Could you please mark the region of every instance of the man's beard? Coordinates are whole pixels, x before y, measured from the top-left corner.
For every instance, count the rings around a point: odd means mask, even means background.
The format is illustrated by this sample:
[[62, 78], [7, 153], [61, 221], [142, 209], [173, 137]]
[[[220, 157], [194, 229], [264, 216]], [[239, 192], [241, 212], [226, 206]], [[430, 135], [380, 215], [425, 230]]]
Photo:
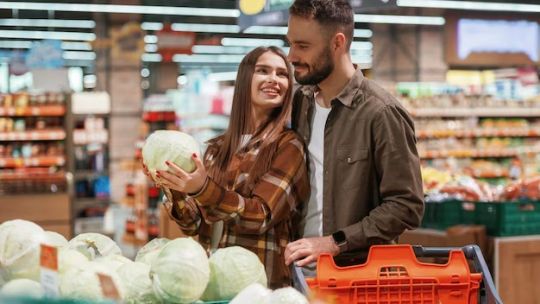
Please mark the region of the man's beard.
[[[331, 59], [330, 48], [328, 47], [323, 50], [323, 51], [314, 64], [311, 65], [311, 67], [304, 63], [299, 62], [297, 63], [293, 63], [294, 66], [301, 66], [305, 67], [308, 71], [307, 75], [301, 76], [296, 72], [294, 74], [296, 80], [299, 84], [304, 85], [316, 85], [325, 79], [333, 72], [334, 68], [334, 64]], [[320, 64], [316, 63], [320, 62]]]

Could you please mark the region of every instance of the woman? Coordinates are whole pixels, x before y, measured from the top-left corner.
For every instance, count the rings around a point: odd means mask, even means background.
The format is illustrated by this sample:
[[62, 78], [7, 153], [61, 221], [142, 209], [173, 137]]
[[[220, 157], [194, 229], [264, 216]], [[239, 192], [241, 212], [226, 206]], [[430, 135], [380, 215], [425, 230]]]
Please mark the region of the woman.
[[292, 71], [284, 53], [276, 47], [258, 47], [246, 55], [240, 64], [235, 89], [229, 127], [223, 135], [210, 141], [203, 162], [193, 155], [197, 170], [189, 174], [167, 161], [168, 171], [158, 171], [158, 183], [172, 191], [167, 195], [172, 203], [169, 209], [171, 217], [176, 221], [186, 235], [199, 235], [199, 242], [209, 250], [230, 246], [241, 246], [256, 253], [265, 266], [270, 287], [275, 288], [290, 285], [290, 273], [284, 261], [284, 251], [287, 244], [292, 238], [292, 216], [296, 214], [301, 204], [309, 198], [309, 184], [303, 144], [297, 135], [286, 127], [290, 115], [292, 95]]

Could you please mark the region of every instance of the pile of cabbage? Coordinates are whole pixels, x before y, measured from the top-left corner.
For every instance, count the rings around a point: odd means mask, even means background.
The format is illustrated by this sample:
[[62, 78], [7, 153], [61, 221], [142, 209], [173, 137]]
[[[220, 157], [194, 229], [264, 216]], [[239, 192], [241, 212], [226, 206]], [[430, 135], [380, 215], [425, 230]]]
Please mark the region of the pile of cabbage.
[[59, 234], [44, 230], [39, 226], [31, 222], [22, 220], [12, 220], [0, 224], [0, 297], [26, 297], [43, 298], [45, 293], [40, 284], [40, 268], [39, 263], [40, 247], [42, 243], [57, 247], [59, 251], [59, 294], [64, 298], [98, 301], [105, 300], [97, 273], [105, 274], [111, 277], [118, 291], [121, 301], [125, 303], [194, 303], [198, 301], [219, 301], [230, 300], [234, 304], [250, 303], [301, 304], [308, 303], [305, 297], [292, 288], [279, 289], [273, 292], [267, 289], [267, 280], [264, 267], [255, 254], [240, 247], [219, 248], [209, 259], [202, 246], [191, 238], [165, 239], [155, 239], [145, 245], [138, 253], [133, 261], [123, 256], [121, 250], [115, 242], [107, 236], [95, 233], [83, 233], [68, 241]]

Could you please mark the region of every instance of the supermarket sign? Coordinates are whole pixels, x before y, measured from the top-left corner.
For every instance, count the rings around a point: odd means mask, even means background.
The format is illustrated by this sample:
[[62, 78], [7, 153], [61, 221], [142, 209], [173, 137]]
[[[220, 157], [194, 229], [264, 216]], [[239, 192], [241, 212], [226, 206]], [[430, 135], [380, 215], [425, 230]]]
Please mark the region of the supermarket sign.
[[157, 43], [158, 51], [162, 56], [163, 62], [171, 62], [174, 55], [177, 54], [185, 54], [192, 55], [192, 48], [196, 41], [196, 34], [193, 32], [186, 32], [176, 31], [172, 30], [170, 23], [165, 23], [163, 29], [156, 33], [158, 39]]
[[[241, 32], [251, 26], [286, 25], [288, 20], [288, 10], [294, 1], [295, 0], [237, 0], [237, 6], [240, 11], [240, 17], [237, 19]], [[350, 2], [355, 12], [361, 12], [376, 9], [397, 7], [396, 0], [351, 0]]]

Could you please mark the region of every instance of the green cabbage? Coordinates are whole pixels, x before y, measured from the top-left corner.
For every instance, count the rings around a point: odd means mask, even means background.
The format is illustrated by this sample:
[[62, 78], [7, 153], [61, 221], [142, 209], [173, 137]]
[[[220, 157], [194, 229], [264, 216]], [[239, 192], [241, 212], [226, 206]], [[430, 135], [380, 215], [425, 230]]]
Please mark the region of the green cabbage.
[[135, 261], [147, 264], [147, 265], [151, 265], [152, 263], [159, 254], [161, 250], [170, 240], [166, 238], [156, 238], [149, 242], [140, 249], [135, 257]]
[[272, 292], [271, 290], [258, 283], [253, 283], [245, 288], [232, 299], [229, 304], [243, 304], [248, 303], [267, 304], [271, 304], [268, 302], [268, 298]]
[[295, 289], [291, 287], [287, 287], [285, 288], [281, 288], [276, 290], [272, 292], [268, 298], [268, 303], [277, 304], [309, 304], [309, 303], [305, 296]]
[[104, 265], [94, 261], [89, 261], [89, 262], [70, 268], [60, 277], [60, 285], [59, 287], [61, 296], [73, 299], [98, 300], [103, 300], [104, 296], [102, 292], [101, 285], [97, 273], [102, 273], [111, 277], [121, 297], [123, 296], [123, 287], [122, 282], [117, 273], [113, 270]]
[[0, 226], [0, 268], [4, 281], [20, 278], [25, 278], [39, 281], [40, 273], [39, 257], [40, 255], [40, 244], [46, 242], [47, 238], [43, 229], [37, 225], [29, 221], [21, 220], [13, 220], [4, 222]]
[[166, 301], [174, 303], [191, 303], [199, 299], [205, 290], [209, 280], [210, 272], [209, 264], [206, 252], [199, 243], [190, 238], [179, 238], [169, 242], [168, 244], [164, 246], [158, 256], [151, 265], [151, 277], [154, 290], [159, 297]]
[[14, 297], [37, 298], [42, 298], [45, 294], [41, 284], [33, 280], [27, 279], [16, 279], [7, 283], [2, 287], [0, 291], [0, 295], [8, 297]]
[[202, 298], [203, 300], [208, 301], [229, 300], [236, 296], [241, 291], [252, 283], [258, 283], [266, 287], [267, 285], [267, 279], [264, 266], [260, 261], [257, 255], [250, 251], [242, 247], [236, 246], [219, 249], [209, 258], [211, 274], [210, 280]]
[[46, 237], [46, 244], [60, 248], [68, 246], [68, 242], [64, 236], [56, 232], [50, 231], [45, 231]]
[[166, 171], [168, 168], [165, 163], [167, 161], [171, 161], [187, 172], [193, 172], [196, 167], [192, 159], [192, 153], [200, 154], [200, 149], [198, 143], [189, 135], [180, 131], [166, 130], [159, 130], [152, 133], [146, 140], [142, 150], [143, 161], [156, 181], [156, 171], [161, 170]]
[[94, 260], [96, 258], [101, 256], [116, 255], [120, 255], [122, 254], [121, 250], [118, 246], [113, 240], [106, 236], [98, 233], [83, 233], [70, 240], [68, 244], [68, 248], [76, 250], [80, 252], [84, 255], [90, 260]]
[[71, 268], [76, 267], [85, 263], [89, 262], [88, 258], [84, 255], [78, 251], [72, 249], [64, 248], [59, 250], [58, 255], [59, 264], [58, 267], [59, 267], [58, 271], [59, 275], [63, 275], [65, 272]]
[[110, 269], [116, 271], [122, 266], [126, 264], [130, 265], [134, 263], [134, 262], [124, 256], [115, 254], [116, 255], [111, 255], [103, 257], [98, 258], [94, 260], [96, 262], [104, 265]]
[[146, 264], [138, 262], [131, 263], [122, 265], [118, 270], [118, 274], [122, 282], [125, 294], [124, 297], [124, 303], [129, 304], [147, 304], [162, 303], [155, 294], [152, 286], [152, 282], [150, 278], [150, 266]]

